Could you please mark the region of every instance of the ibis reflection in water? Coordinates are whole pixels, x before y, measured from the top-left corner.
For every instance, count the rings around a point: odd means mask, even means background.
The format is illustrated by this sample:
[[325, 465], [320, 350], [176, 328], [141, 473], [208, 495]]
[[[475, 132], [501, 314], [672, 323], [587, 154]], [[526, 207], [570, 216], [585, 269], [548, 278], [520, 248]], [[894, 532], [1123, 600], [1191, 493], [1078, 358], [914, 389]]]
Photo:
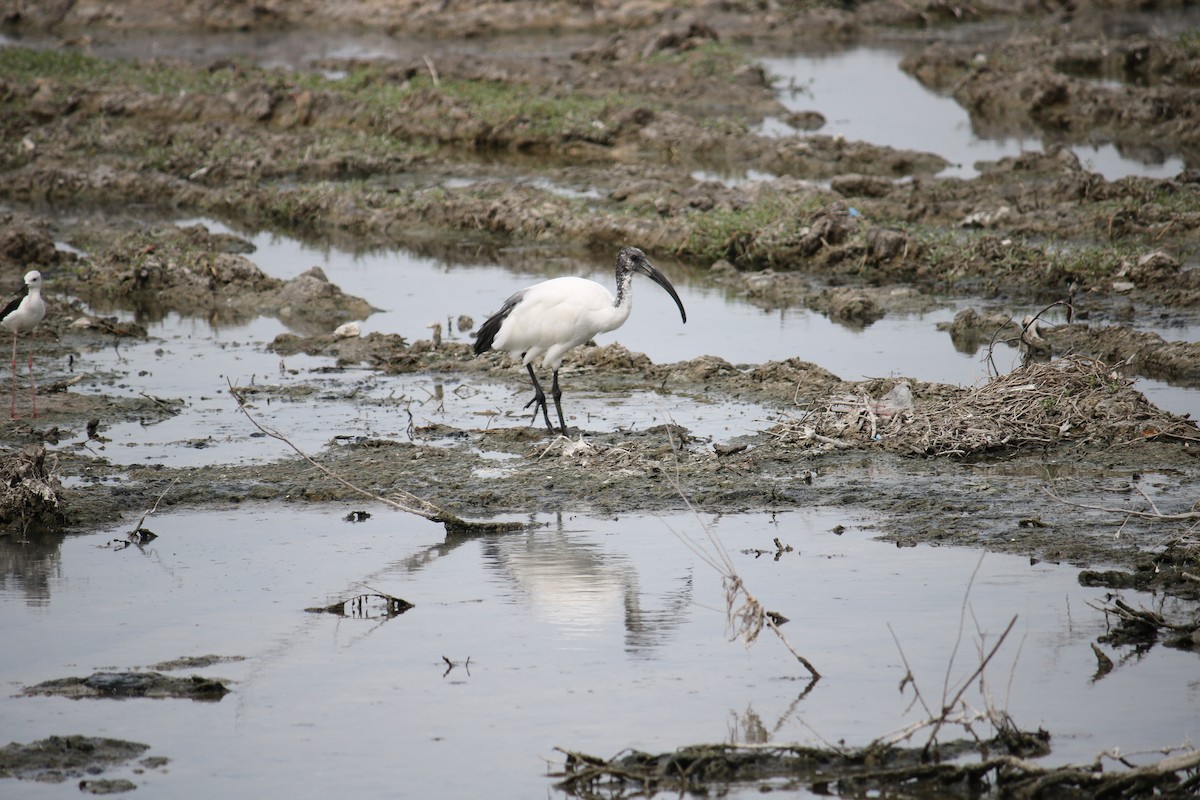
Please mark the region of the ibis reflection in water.
[[626, 246], [618, 252], [615, 270], [617, 291], [615, 296], [596, 281], [575, 277], [560, 277], [541, 282], [515, 293], [479, 329], [473, 346], [476, 355], [492, 350], [503, 351], [521, 359], [528, 372], [535, 391], [534, 397], [524, 408], [534, 407], [534, 421], [540, 407], [548, 432], [556, 432], [549, 417], [545, 394], [533, 368], [533, 362], [541, 356], [543, 365], [552, 369], [551, 394], [555, 402], [560, 432], [566, 436], [567, 429], [560, 402], [559, 369], [566, 353], [598, 334], [615, 330], [627, 320], [632, 306], [631, 291], [632, 277], [635, 272], [646, 275], [665, 289], [679, 307], [682, 321], [686, 323], [686, 312], [676, 291], [668, 279], [654, 266], [639, 248]]

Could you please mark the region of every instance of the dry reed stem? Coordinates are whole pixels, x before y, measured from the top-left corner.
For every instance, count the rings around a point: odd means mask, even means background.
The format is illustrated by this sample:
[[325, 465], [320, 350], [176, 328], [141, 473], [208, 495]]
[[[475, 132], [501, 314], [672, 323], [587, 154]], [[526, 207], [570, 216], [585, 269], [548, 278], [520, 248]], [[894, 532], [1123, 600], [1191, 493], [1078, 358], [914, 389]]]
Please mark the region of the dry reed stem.
[[670, 475], [672, 486], [701, 526], [713, 548], [711, 552], [690, 537], [667, 526], [669, 530], [705, 563], [721, 574], [726, 597], [727, 626], [732, 638], [739, 638], [747, 648], [755, 641], [764, 627], [770, 629], [785, 647], [807, 671], [814, 683], [821, 676], [812, 663], [795, 649], [756, 597], [749, 592], [716, 534], [700, 517], [699, 511], [684, 490], [680, 478], [679, 446], [669, 426], [667, 432], [674, 456], [674, 470]]

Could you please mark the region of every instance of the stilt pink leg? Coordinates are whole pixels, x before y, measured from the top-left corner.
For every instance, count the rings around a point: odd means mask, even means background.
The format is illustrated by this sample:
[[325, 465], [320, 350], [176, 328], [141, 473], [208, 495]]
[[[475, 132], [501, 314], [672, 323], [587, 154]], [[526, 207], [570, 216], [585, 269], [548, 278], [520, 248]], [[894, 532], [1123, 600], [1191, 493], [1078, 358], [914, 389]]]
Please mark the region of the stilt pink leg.
[[11, 368], [12, 370], [12, 388], [10, 410], [10, 418], [16, 419], [15, 407], [16, 385], [16, 356], [17, 334], [14, 332]]
[[30, 338], [30, 345], [28, 366], [31, 384], [32, 418], [38, 418], [36, 400], [36, 384], [33, 371], [32, 356], [33, 342], [32, 337], [33, 335], [31, 331]]

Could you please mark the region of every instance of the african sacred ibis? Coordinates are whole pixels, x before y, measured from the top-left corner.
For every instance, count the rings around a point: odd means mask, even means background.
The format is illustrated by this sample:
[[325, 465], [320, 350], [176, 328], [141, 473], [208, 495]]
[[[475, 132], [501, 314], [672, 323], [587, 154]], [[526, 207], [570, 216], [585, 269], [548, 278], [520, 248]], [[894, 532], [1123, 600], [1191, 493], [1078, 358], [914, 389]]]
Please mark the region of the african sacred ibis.
[[[17, 338], [21, 332], [32, 332], [45, 316], [45, 305], [41, 296], [42, 278], [39, 271], [31, 270], [24, 277], [24, 284], [19, 292], [13, 296], [0, 314], [0, 324], [13, 333], [12, 367], [12, 399], [10, 407], [10, 417], [16, 419], [15, 403], [17, 374], [16, 360]], [[29, 370], [31, 382], [32, 415], [37, 418], [36, 397], [36, 385], [33, 374], [31, 345], [29, 355]]]
[[664, 288], [679, 307], [682, 319], [686, 324], [686, 313], [677, 292], [667, 278], [651, 264], [641, 249], [627, 246], [618, 251], [615, 270], [617, 290], [616, 297], [596, 281], [575, 277], [560, 277], [541, 282], [520, 291], [509, 297], [500, 310], [483, 323], [475, 337], [474, 350], [476, 355], [495, 349], [521, 358], [535, 389], [535, 396], [524, 408], [534, 407], [534, 421], [540, 407], [549, 433], [555, 433], [548, 412], [545, 395], [532, 366], [534, 360], [541, 357], [543, 365], [552, 369], [552, 395], [555, 403], [561, 434], [566, 435], [567, 430], [560, 402], [559, 369], [566, 352], [599, 334], [614, 330], [625, 322], [631, 311], [631, 288], [633, 272], [644, 274]]

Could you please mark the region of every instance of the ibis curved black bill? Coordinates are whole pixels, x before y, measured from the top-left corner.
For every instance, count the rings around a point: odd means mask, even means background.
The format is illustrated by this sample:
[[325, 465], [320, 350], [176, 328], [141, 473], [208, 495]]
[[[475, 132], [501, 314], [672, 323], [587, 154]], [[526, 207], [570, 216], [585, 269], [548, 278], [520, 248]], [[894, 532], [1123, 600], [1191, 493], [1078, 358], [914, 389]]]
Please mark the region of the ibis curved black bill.
[[683, 304], [675, 289], [666, 276], [645, 259], [637, 259], [633, 266], [634, 270], [647, 276], [663, 288], [672, 298], [680, 310], [682, 322], [686, 323], [687, 317]]

